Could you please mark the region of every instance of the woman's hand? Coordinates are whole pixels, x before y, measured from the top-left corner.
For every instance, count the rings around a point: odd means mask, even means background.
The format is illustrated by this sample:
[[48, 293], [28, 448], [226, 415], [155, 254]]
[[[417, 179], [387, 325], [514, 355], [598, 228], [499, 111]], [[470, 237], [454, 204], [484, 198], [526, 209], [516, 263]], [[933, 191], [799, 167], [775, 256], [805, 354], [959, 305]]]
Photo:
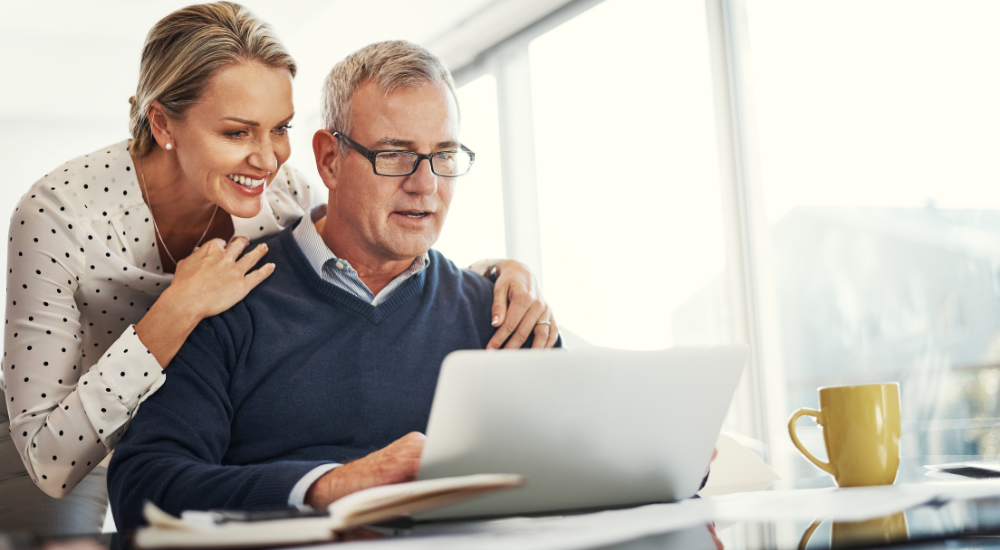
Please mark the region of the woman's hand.
[[498, 278], [494, 287], [493, 326], [499, 327], [485, 349], [499, 349], [506, 339], [505, 349], [519, 349], [529, 336], [534, 333], [532, 348], [552, 348], [558, 337], [558, 327], [548, 305], [540, 294], [538, 282], [527, 266], [515, 260], [507, 260], [497, 262], [496, 267]]
[[253, 272], [247, 273], [267, 252], [267, 245], [262, 243], [240, 259], [240, 255], [250, 243], [246, 237], [236, 237], [227, 245], [220, 239], [214, 239], [197, 248], [192, 254], [178, 263], [172, 283], [161, 297], [170, 294], [169, 298], [184, 310], [197, 314], [200, 320], [224, 312], [243, 299], [248, 293], [273, 272], [274, 264], [267, 264]]
[[262, 243], [241, 258], [241, 254], [249, 244], [247, 237], [237, 237], [227, 245], [220, 239], [214, 239], [204, 244], [177, 264], [173, 281], [135, 327], [137, 335], [163, 368], [167, 366], [194, 328], [202, 319], [224, 312], [240, 301], [254, 288], [274, 272], [274, 264], [270, 263], [254, 271], [249, 271], [267, 252], [267, 245]]

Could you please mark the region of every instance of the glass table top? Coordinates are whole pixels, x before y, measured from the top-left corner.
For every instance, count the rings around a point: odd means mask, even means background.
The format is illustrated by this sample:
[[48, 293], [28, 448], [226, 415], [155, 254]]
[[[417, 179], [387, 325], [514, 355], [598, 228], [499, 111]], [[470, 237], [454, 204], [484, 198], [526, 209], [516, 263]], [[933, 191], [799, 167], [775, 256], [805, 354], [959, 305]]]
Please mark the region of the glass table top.
[[[592, 548], [630, 550], [662, 549], [667, 550], [819, 550], [892, 547], [928, 549], [1000, 549], [1000, 496], [989, 498], [926, 503], [900, 512], [864, 521], [834, 521], [820, 517], [804, 521], [749, 522], [730, 524], [701, 524], [690, 528], [627, 540], [610, 546], [581, 539], [559, 548]], [[348, 538], [360, 541], [380, 537], [390, 547], [411, 548], [461, 548], [460, 539], [448, 539], [448, 526], [418, 526], [402, 529], [384, 529], [357, 533]], [[935, 477], [928, 476], [923, 464], [939, 464], [981, 459], [977, 457], [947, 456], [904, 460], [896, 480], [896, 484], [938, 481]], [[768, 490], [813, 489], [835, 486], [831, 477], [824, 475], [774, 482]], [[523, 548], [524, 538], [504, 542], [503, 537], [485, 537], [474, 540], [465, 539], [464, 543], [475, 543], [470, 547], [501, 548]], [[112, 538], [90, 539], [89, 547], [129, 548], [126, 539], [116, 535]], [[459, 534], [475, 521], [456, 525], [453, 534]], [[326, 547], [338, 547], [353, 541], [347, 540]], [[541, 544], [537, 548], [547, 548], [551, 545]]]

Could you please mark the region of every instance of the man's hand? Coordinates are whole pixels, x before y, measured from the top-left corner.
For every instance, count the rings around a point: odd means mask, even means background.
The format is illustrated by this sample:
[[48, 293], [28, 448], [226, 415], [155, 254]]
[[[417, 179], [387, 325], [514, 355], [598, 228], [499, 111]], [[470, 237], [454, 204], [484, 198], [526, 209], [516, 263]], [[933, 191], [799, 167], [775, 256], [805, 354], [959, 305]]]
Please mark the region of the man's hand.
[[711, 456], [709, 465], [706, 468], [704, 476], [708, 477], [709, 471], [710, 473], [711, 463], [716, 459], [718, 452], [717, 453], [717, 448], [713, 448], [713, 451]]
[[706, 528], [707, 527], [714, 544], [718, 550], [724, 550], [724, 546], [723, 543], [716, 533], [715, 526], [712, 524], [706, 524]]
[[711, 463], [716, 459], [717, 455], [717, 448], [713, 448], [713, 452], [711, 456], [709, 465], [707, 466], [700, 485], [699, 491], [705, 487], [707, 483], [709, 476], [711, 467]]
[[418, 472], [420, 459], [426, 436], [418, 432], [411, 432], [387, 446], [360, 459], [335, 468], [314, 482], [305, 495], [305, 503], [317, 509], [322, 509], [340, 498], [357, 491], [378, 486], [414, 481]]

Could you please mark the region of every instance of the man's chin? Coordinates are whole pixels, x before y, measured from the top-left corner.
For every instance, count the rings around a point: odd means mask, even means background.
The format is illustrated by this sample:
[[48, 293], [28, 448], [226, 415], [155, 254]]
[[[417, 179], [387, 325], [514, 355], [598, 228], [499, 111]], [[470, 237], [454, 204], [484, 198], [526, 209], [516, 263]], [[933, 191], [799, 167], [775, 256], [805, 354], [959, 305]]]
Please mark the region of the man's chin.
[[408, 249], [405, 251], [395, 251], [394, 255], [399, 261], [404, 260], [409, 260], [411, 261], [416, 258], [421, 256], [429, 251], [430, 247], [420, 248]]
[[430, 244], [419, 244], [421, 245], [401, 246], [393, 246], [385, 248], [384, 257], [392, 261], [397, 261], [412, 260], [423, 255], [431, 248]]
[[407, 235], [397, 235], [388, 242], [383, 243], [383, 249], [388, 253], [387, 256], [393, 258], [397, 261], [405, 259], [411, 259], [420, 256], [429, 251], [437, 239], [437, 233], [432, 236], [424, 235]]

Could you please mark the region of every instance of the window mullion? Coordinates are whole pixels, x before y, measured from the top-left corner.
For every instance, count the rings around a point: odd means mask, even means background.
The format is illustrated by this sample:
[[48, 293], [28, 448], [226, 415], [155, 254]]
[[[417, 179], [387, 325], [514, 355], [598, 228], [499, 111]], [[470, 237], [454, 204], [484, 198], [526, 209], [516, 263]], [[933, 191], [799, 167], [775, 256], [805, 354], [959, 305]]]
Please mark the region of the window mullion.
[[774, 299], [769, 248], [769, 234], [760, 193], [761, 185], [747, 34], [746, 6], [743, 0], [706, 0], [716, 111], [720, 169], [726, 237], [731, 314], [732, 341], [750, 344], [752, 351], [746, 373], [738, 391], [735, 405], [737, 428], [746, 435], [762, 440], [769, 445], [769, 460], [779, 472], [785, 470], [781, 451], [786, 445], [784, 422], [787, 412], [776, 304]]
[[542, 273], [536, 167], [529, 57], [527, 44], [522, 44], [510, 50], [498, 53], [498, 67], [496, 73], [499, 120], [506, 246], [507, 257], [527, 263], [542, 281]]

